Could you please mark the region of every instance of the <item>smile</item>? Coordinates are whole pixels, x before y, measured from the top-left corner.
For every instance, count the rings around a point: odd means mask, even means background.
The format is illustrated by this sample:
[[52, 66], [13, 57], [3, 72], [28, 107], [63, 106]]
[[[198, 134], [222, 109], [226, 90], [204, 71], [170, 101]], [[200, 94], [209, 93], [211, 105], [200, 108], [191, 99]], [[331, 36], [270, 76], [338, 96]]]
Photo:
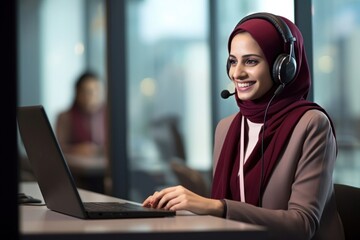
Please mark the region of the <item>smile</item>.
[[244, 82], [246, 83], [241, 82], [239, 83], [238, 81], [237, 86], [240, 88], [245, 88], [249, 87], [254, 84], [256, 83], [254, 82]]

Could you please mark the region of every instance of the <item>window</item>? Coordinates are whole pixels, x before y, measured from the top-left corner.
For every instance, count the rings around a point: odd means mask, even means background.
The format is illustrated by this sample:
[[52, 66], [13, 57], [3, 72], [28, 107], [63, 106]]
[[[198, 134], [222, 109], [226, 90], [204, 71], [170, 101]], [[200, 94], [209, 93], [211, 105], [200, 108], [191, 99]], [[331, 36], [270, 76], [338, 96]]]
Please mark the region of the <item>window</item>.
[[210, 89], [208, 29], [208, 1], [204, 0], [195, 1], [191, 0], [180, 1], [174, 0], [154, 0], [134, 1], [128, 0], [127, 5], [127, 55], [128, 75], [127, 83], [128, 101], [127, 113], [128, 125], [129, 164], [131, 169], [132, 199], [142, 200], [158, 188], [179, 182], [170, 168], [170, 162], [180, 162], [191, 168], [201, 171], [208, 171], [211, 167], [211, 122]]
[[314, 100], [325, 108], [333, 119], [336, 130], [339, 151], [334, 174], [334, 180], [337, 182], [356, 186], [360, 186], [360, 106], [359, 108], [360, 96], [358, 92], [360, 85], [358, 77], [360, 74], [360, 69], [358, 66], [358, 58], [360, 51], [358, 44], [360, 40], [360, 16], [359, 18], [360, 5], [360, 1], [350, 1], [332, 0], [330, 1], [320, 0], [314, 2], [313, 28], [314, 74], [313, 80], [314, 92]]

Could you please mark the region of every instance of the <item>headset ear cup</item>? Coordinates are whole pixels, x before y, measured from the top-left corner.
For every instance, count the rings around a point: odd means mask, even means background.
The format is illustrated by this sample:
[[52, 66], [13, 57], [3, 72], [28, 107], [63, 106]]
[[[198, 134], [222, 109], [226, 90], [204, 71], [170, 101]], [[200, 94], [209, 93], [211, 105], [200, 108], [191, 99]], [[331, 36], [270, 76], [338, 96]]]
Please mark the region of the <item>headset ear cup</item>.
[[296, 73], [297, 67], [296, 60], [288, 54], [280, 54], [275, 61], [273, 67], [273, 74], [272, 74], [274, 82], [277, 84], [284, 84], [286, 85], [290, 83], [294, 78]]

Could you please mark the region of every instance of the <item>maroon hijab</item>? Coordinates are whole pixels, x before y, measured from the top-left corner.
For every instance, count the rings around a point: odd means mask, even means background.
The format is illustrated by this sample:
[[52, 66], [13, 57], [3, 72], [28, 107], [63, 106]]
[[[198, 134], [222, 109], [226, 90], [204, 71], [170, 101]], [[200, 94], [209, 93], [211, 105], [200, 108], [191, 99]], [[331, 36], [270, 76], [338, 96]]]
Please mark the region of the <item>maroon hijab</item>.
[[[259, 140], [251, 153], [244, 166], [244, 182], [246, 202], [257, 206], [261, 200], [260, 195], [265, 188], [271, 177], [272, 172], [283, 149], [290, 137], [296, 125], [305, 112], [311, 109], [317, 109], [327, 114], [324, 109], [312, 102], [306, 100], [310, 88], [311, 80], [310, 73], [306, 57], [301, 33], [297, 27], [289, 20], [283, 17], [282, 18], [287, 24], [296, 40], [294, 48], [295, 48], [297, 67], [295, 78], [282, 92], [273, 99], [266, 115], [266, 121], [259, 135]], [[212, 192], [212, 198], [219, 199], [225, 198], [235, 200], [240, 200], [239, 182], [238, 177], [239, 163], [240, 129], [242, 116], [256, 123], [263, 123], [265, 110], [277, 87], [275, 85], [269, 92], [259, 99], [252, 101], [241, 101], [235, 93], [235, 98], [240, 110], [231, 124], [223, 145], [215, 172], [213, 181]], [[263, 19], [251, 19], [235, 27], [229, 38], [228, 45], [229, 53], [232, 39], [237, 34], [244, 31], [248, 32], [257, 42], [263, 51], [269, 65], [270, 72], [274, 62], [279, 54], [289, 52], [289, 46], [285, 45], [281, 35], [271, 23]], [[261, 149], [262, 141], [262, 132], [264, 129], [264, 168], [263, 177], [261, 180], [261, 163], [262, 153]], [[247, 143], [247, 138], [245, 137], [245, 146]]]

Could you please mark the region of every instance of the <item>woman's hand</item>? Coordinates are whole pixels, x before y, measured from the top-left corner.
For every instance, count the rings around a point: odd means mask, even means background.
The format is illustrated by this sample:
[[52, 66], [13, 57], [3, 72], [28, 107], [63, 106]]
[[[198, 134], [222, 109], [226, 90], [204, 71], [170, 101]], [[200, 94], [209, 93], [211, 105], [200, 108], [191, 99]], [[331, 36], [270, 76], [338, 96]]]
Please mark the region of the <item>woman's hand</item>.
[[143, 202], [143, 206], [148, 207], [157, 208], [161, 208], [174, 211], [183, 210], [187, 210], [192, 212], [196, 214], [205, 215], [207, 214], [217, 216], [222, 216], [224, 209], [224, 207], [220, 200], [216, 200], [203, 197], [190, 191], [182, 186], [174, 186], [156, 192], [150, 196]]

